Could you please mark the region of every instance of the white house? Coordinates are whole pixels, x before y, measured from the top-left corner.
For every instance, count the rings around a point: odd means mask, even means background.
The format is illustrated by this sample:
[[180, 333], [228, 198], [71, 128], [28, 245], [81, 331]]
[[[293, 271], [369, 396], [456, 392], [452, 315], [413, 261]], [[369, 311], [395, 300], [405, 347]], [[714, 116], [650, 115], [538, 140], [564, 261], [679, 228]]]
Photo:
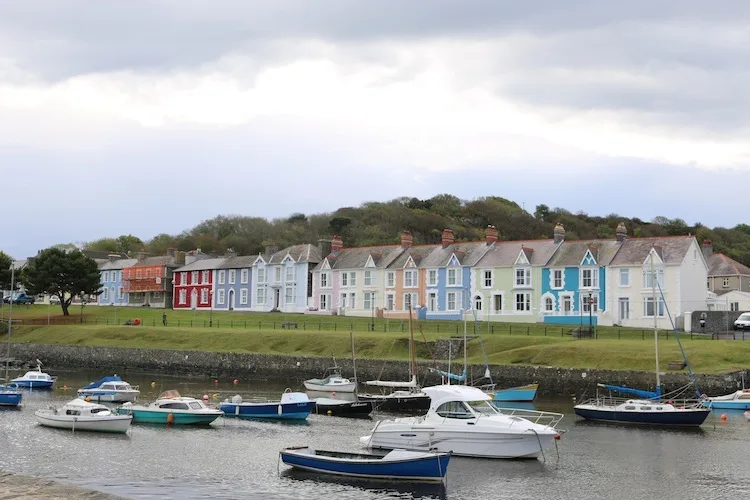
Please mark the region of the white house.
[[715, 293], [709, 292], [708, 310], [725, 311], [731, 311], [746, 312], [750, 311], [750, 293], [736, 290], [732, 290], [724, 293]]

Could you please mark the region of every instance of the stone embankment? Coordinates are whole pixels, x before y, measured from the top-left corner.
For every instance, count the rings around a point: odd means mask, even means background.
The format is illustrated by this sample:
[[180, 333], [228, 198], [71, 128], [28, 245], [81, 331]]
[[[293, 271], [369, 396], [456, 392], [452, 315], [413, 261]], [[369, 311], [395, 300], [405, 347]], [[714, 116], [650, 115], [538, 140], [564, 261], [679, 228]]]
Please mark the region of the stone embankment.
[[[319, 377], [332, 363], [331, 358], [287, 355], [166, 350], [39, 344], [17, 344], [12, 348], [17, 359], [40, 359], [48, 369], [81, 369], [125, 374], [128, 370], [169, 375], [215, 378], [242, 378], [303, 381], [308, 378]], [[498, 387], [507, 387], [536, 382], [540, 383], [539, 393], [543, 395], [569, 396], [594, 395], [597, 382], [641, 388], [653, 387], [654, 373], [605, 370], [571, 369], [542, 366], [512, 365], [490, 365], [490, 372]], [[408, 363], [404, 361], [391, 361], [356, 359], [357, 377], [359, 381], [378, 379], [387, 380], [408, 380]], [[698, 384], [703, 392], [714, 395], [730, 392], [742, 387], [742, 381], [748, 378], [748, 372], [739, 371], [720, 375], [696, 375]], [[667, 372], [662, 377], [665, 391], [672, 391], [689, 383], [688, 374], [683, 370], [678, 372]], [[428, 373], [427, 368], [436, 366], [430, 362], [418, 362], [420, 373], [427, 375], [426, 384], [441, 383], [438, 375]], [[475, 381], [485, 373], [484, 365], [470, 365], [469, 378]], [[347, 377], [353, 373], [351, 359], [341, 359], [336, 361]], [[452, 372], [459, 372], [460, 359], [455, 359]], [[440, 369], [447, 369], [444, 362]]]

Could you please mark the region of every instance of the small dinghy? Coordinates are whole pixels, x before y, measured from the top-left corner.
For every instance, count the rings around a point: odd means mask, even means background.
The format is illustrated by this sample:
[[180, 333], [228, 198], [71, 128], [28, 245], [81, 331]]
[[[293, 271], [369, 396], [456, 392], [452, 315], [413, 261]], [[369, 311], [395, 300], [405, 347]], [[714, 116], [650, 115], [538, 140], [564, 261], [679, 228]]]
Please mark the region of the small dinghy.
[[22, 400], [22, 393], [15, 389], [7, 388], [3, 385], [0, 385], [0, 406], [4, 406], [13, 407], [19, 406]]
[[305, 446], [286, 448], [280, 451], [280, 458], [283, 463], [292, 467], [318, 473], [383, 480], [400, 480], [422, 482], [442, 482], [445, 478], [450, 458], [450, 453], [417, 452], [398, 449], [391, 451], [385, 455], [379, 455], [341, 452], [335, 451], [318, 450]]
[[227, 400], [219, 404], [219, 408], [228, 417], [255, 419], [292, 420], [306, 420], [315, 406], [315, 402], [309, 399], [305, 393], [292, 392], [288, 388], [282, 395], [280, 400], [259, 400], [243, 401], [241, 396], [235, 395], [231, 401]]
[[40, 425], [49, 427], [73, 430], [91, 431], [117, 433], [125, 433], [131, 425], [132, 415], [117, 415], [112, 413], [109, 408], [101, 404], [87, 402], [81, 399], [74, 399], [59, 408], [37, 410], [34, 415]]
[[352, 393], [356, 391], [356, 383], [347, 378], [342, 377], [340, 369], [337, 366], [327, 369], [322, 378], [315, 378], [304, 381], [304, 385], [307, 390], [323, 392], [331, 392]]
[[316, 398], [314, 412], [317, 414], [342, 417], [357, 417], [361, 418], [368, 417], [375, 407], [372, 401], [349, 401], [326, 398]]

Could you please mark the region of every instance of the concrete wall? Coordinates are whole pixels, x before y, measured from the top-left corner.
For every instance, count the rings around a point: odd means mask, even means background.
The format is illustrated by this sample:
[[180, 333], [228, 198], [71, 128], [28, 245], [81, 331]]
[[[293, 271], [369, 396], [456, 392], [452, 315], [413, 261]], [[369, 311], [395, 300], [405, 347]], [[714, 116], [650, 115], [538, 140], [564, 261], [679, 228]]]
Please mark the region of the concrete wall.
[[[16, 344], [13, 349], [15, 358], [23, 360], [43, 359], [48, 372], [63, 369], [94, 369], [123, 374], [130, 370], [187, 376], [278, 379], [302, 383], [304, 379], [321, 376], [330, 365], [330, 358], [231, 353], [214, 353], [195, 351], [181, 351], [54, 345]], [[491, 365], [491, 373], [499, 388], [540, 382], [540, 394], [578, 397], [594, 395], [597, 382], [649, 389], [654, 383], [654, 374], [643, 372], [568, 369], [536, 366], [511, 366]], [[386, 380], [408, 380], [408, 363], [403, 361], [361, 360], [356, 360], [358, 381], [380, 378]], [[742, 372], [720, 375], [699, 375], [698, 382], [701, 390], [710, 395], [724, 394], [741, 388]], [[667, 391], [674, 390], [689, 382], [687, 373], [670, 373], [661, 377]], [[428, 373], [427, 368], [433, 363], [423, 362], [420, 366], [420, 380], [427, 384], [440, 383], [439, 377]], [[471, 365], [469, 369], [470, 380], [481, 377], [485, 370], [484, 365]], [[351, 360], [337, 360], [345, 376], [352, 376]], [[452, 349], [456, 361], [461, 362], [461, 341], [453, 340]], [[447, 345], [435, 346], [438, 351], [447, 351]], [[453, 373], [460, 372], [459, 366], [454, 365]], [[447, 369], [444, 362], [440, 369]]]
[[695, 333], [701, 333], [703, 330], [700, 325], [700, 319], [702, 314], [706, 313], [706, 323], [705, 332], [709, 333], [729, 331], [733, 330], [733, 323], [743, 311], [695, 311], [691, 313], [692, 331]]

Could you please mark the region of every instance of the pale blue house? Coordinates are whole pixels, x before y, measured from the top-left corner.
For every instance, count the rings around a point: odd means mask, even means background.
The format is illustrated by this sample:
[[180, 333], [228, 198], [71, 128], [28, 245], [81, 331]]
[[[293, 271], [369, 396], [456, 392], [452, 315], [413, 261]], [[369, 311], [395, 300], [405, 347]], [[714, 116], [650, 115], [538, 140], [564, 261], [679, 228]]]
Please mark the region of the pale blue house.
[[253, 265], [258, 256], [229, 256], [213, 273], [214, 308], [218, 310], [251, 310], [253, 294]]
[[277, 311], [302, 313], [309, 309], [312, 302], [312, 271], [321, 260], [321, 250], [318, 245], [306, 244], [301, 244], [288, 247], [278, 251], [271, 247], [267, 248], [265, 253], [255, 257], [253, 267], [253, 281], [255, 289], [253, 294], [252, 311]]
[[99, 265], [101, 283], [102, 285], [101, 292], [97, 298], [98, 304], [103, 306], [110, 305], [124, 306], [128, 305], [128, 294], [123, 291], [123, 283], [122, 281], [123, 269], [130, 267], [137, 263], [138, 259], [123, 259], [119, 255], [111, 257]]

